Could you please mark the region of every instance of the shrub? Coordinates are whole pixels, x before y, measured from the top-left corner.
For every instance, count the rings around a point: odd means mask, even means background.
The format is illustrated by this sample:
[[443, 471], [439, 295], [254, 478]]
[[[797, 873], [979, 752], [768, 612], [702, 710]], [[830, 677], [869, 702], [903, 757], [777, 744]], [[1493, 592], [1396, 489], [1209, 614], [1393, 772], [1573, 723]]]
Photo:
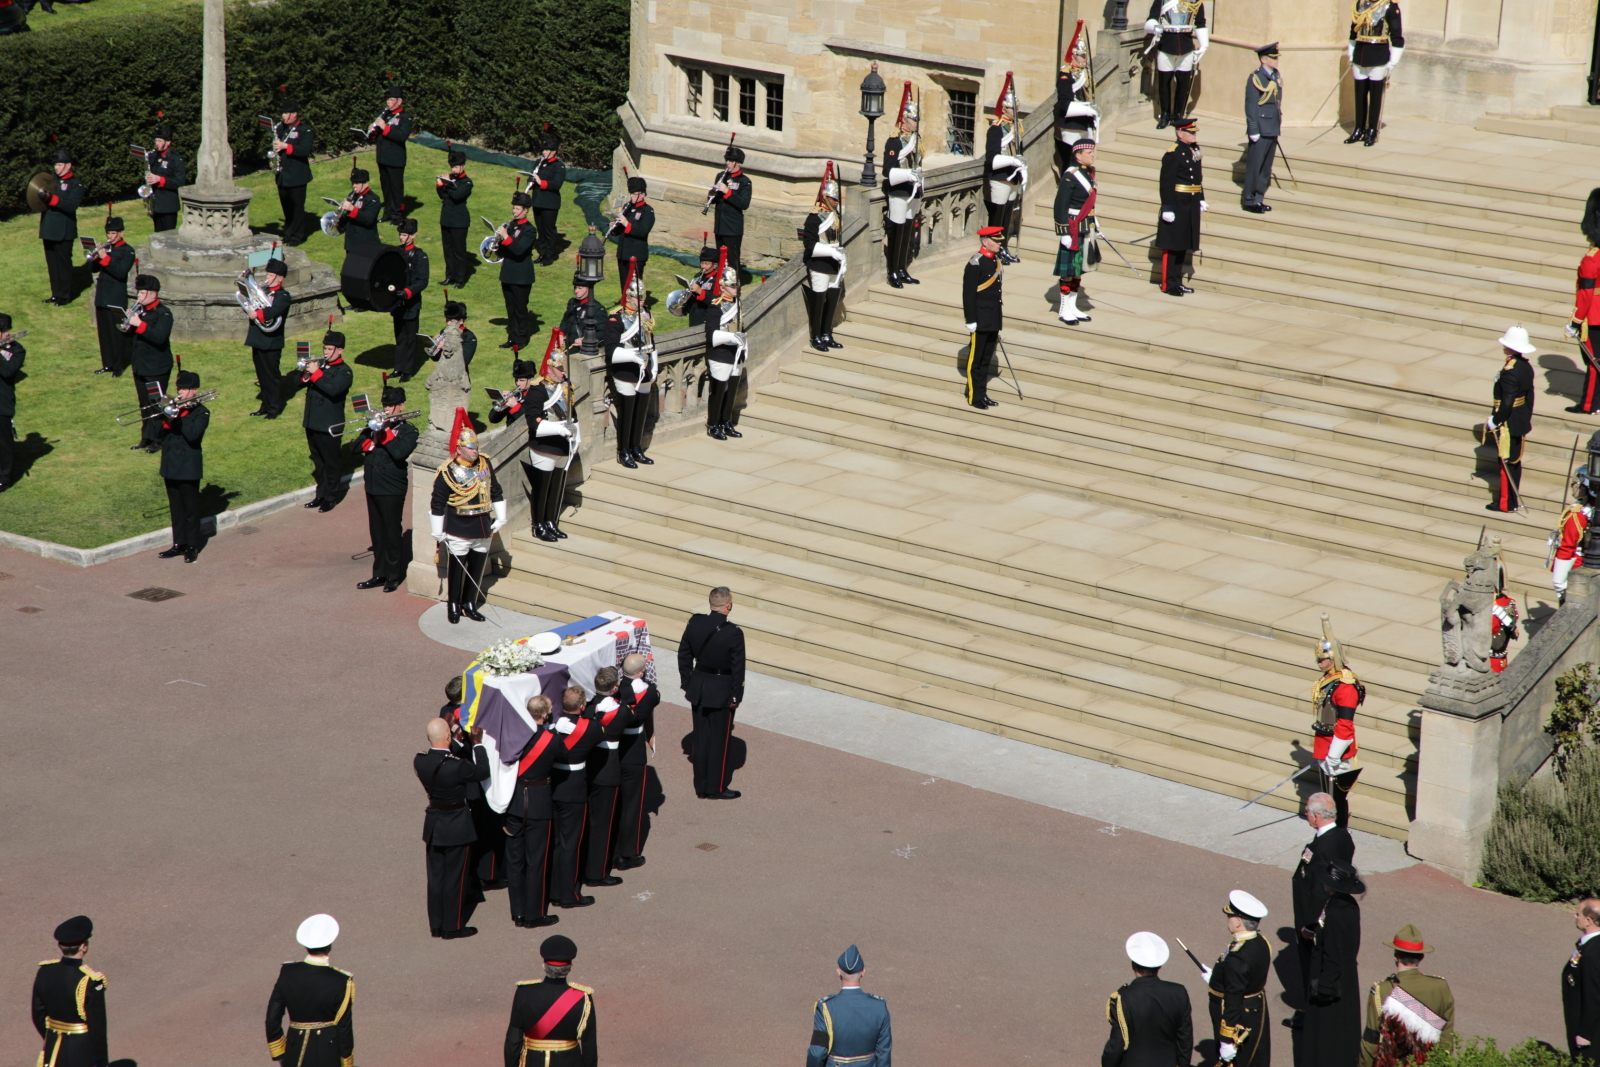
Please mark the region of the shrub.
[[1595, 895], [1600, 889], [1600, 784], [1600, 747], [1586, 744], [1575, 749], [1568, 758], [1565, 781], [1553, 777], [1501, 785], [1497, 807], [1484, 843], [1482, 879], [1489, 887], [1541, 903]]
[[1426, 1067], [1572, 1067], [1574, 1061], [1567, 1055], [1540, 1041], [1529, 1039], [1521, 1045], [1508, 1050], [1499, 1049], [1494, 1039], [1474, 1038], [1464, 1041], [1457, 1035], [1449, 1041], [1438, 1046], [1426, 1058]]
[[1553, 754], [1557, 777], [1566, 781], [1568, 764], [1574, 753], [1582, 747], [1600, 741], [1600, 681], [1592, 663], [1584, 663], [1571, 668], [1555, 680], [1556, 700], [1546, 732], [1552, 735], [1556, 747]]

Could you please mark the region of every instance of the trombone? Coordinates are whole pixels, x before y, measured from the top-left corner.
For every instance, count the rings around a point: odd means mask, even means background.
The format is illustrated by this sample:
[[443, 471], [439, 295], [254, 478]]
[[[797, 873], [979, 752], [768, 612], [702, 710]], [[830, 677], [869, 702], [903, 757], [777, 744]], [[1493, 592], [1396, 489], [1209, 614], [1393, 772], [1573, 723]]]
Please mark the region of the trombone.
[[4, 341], [0, 341], [0, 348], [13, 341], [19, 340], [28, 336], [30, 331], [26, 329], [22, 329], [8, 333]]
[[[128, 426], [159, 414], [174, 415], [200, 404], [213, 400], [218, 396], [218, 390], [214, 389], [197, 394], [189, 400], [179, 400], [174, 397], [162, 396], [148, 404], [115, 416], [117, 426]], [[123, 422], [133, 416], [138, 416], [131, 422]]]

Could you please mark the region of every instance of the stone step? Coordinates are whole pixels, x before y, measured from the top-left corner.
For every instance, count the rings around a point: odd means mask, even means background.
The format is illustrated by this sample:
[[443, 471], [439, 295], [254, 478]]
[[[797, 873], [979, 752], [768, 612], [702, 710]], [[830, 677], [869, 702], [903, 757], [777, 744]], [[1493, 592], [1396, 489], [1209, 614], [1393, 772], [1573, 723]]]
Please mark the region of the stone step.
[[[1565, 116], [1546, 119], [1529, 119], [1503, 116], [1483, 115], [1475, 122], [1474, 128], [1481, 131], [1579, 144], [1600, 146], [1600, 125], [1590, 121], [1573, 121]], [[1578, 109], [1556, 108], [1555, 111], [1568, 112]]]
[[1557, 120], [1584, 124], [1600, 128], [1600, 107], [1588, 104], [1582, 105], [1558, 105], [1551, 108], [1551, 118]]

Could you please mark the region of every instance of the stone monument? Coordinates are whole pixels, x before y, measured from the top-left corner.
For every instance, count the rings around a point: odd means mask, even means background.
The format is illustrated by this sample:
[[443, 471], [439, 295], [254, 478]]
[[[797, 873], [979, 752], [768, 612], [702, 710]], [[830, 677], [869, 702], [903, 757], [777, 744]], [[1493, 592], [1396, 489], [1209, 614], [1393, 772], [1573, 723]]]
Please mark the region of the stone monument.
[[[154, 274], [162, 281], [162, 300], [174, 311], [174, 340], [243, 340], [246, 320], [235, 297], [237, 276], [248, 266], [252, 254], [270, 251], [278, 241], [272, 234], [253, 234], [249, 224], [251, 191], [234, 183], [232, 151], [228, 136], [224, 15], [224, 0], [204, 0], [202, 130], [194, 183], [179, 190], [184, 214], [177, 230], [154, 234], [148, 244], [137, 249], [141, 272]], [[289, 269], [285, 285], [293, 297], [286, 335], [310, 331], [327, 322], [329, 313], [338, 318], [339, 275], [330, 265], [310, 260], [304, 252], [279, 245], [276, 252]]]

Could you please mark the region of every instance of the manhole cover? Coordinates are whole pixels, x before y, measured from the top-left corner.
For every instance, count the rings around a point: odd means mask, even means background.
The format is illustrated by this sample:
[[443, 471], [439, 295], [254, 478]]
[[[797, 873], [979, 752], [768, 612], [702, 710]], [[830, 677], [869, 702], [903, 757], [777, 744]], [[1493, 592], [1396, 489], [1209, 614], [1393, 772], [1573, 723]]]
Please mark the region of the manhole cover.
[[709, 851], [717, 849], [720, 846], [710, 843], [703, 843], [695, 846], [698, 850]]
[[25, 606], [18, 609], [21, 612], [30, 614], [43, 612], [44, 609], [34, 606]]
[[149, 587], [127, 594], [131, 598], [152, 602], [159, 602], [186, 595], [178, 591], [162, 587]]

